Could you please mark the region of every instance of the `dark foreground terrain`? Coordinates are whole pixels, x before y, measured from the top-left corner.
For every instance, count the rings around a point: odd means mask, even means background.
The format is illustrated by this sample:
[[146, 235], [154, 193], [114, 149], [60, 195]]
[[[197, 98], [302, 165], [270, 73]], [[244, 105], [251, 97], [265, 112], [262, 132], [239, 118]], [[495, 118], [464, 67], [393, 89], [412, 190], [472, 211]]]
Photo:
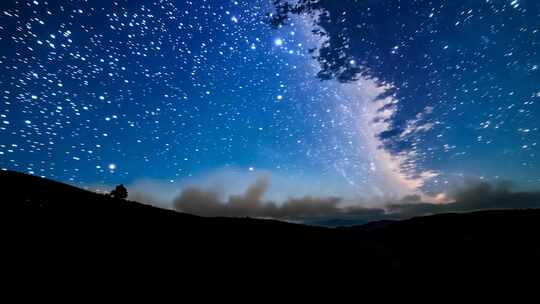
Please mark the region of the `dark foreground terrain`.
[[208, 271], [219, 269], [251, 271], [255, 273], [278, 273], [283, 276], [293, 277], [299, 273], [318, 275], [332, 271], [347, 272], [356, 274], [421, 271], [503, 271], [534, 272], [540, 269], [540, 210], [514, 210], [486, 211], [462, 214], [444, 214], [401, 221], [384, 221], [361, 226], [331, 229], [293, 224], [268, 220], [220, 218], [204, 218], [157, 208], [129, 201], [119, 200], [42, 178], [4, 171], [0, 173], [3, 253], [10, 257], [14, 267], [19, 263], [25, 266], [42, 267], [92, 268], [107, 265], [111, 267], [127, 267], [136, 272], [145, 267], [172, 268], [180, 271], [196, 268], [203, 275], [209, 275]]

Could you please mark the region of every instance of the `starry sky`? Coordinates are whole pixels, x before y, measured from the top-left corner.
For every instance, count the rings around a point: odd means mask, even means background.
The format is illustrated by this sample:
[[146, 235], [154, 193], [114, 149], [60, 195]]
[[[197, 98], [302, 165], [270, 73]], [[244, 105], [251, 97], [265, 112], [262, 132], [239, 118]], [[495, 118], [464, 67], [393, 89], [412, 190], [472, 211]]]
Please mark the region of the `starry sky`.
[[401, 196], [416, 193], [433, 197], [470, 179], [509, 180], [524, 189], [540, 189], [539, 133], [540, 119], [540, 2], [532, 0], [384, 1], [301, 1], [288, 7], [285, 1], [251, 0], [144, 1], [140, 0], [96, 1], [6, 1], [0, 3], [0, 167], [45, 177], [85, 187], [152, 184], [155, 192], [173, 191], [187, 184], [225, 183], [230, 192], [240, 191], [260, 175], [272, 176], [267, 196], [277, 200], [296, 195], [367, 197]]

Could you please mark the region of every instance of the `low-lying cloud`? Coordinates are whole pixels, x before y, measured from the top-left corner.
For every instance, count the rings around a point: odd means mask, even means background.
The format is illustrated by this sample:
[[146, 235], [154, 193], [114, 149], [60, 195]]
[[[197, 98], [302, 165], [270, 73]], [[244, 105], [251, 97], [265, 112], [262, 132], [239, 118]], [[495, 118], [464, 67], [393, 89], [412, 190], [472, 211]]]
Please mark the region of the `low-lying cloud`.
[[264, 201], [263, 197], [267, 190], [269, 185], [269, 178], [264, 177], [259, 179], [254, 183], [242, 194], [229, 196], [225, 201], [221, 199], [220, 191], [215, 189], [205, 190], [194, 187], [190, 187], [183, 190], [179, 196], [174, 199], [174, 208], [179, 211], [190, 213], [202, 216], [249, 217], [271, 218], [292, 220], [297, 219], [337, 215], [343, 211], [339, 205], [341, 200], [335, 197], [321, 198], [311, 197], [307, 196], [300, 199], [296, 199], [292, 198], [278, 205], [277, 203], [269, 201]]
[[337, 197], [318, 197], [306, 196], [299, 198], [290, 198], [280, 203], [264, 200], [263, 198], [268, 189], [270, 178], [264, 177], [255, 181], [243, 194], [224, 197], [220, 193], [220, 189], [203, 189], [196, 187], [185, 188], [174, 200], [173, 205], [176, 210], [197, 215], [209, 217], [243, 217], [268, 218], [326, 225], [360, 224], [383, 219], [397, 219], [448, 212], [460, 212], [490, 209], [509, 209], [540, 208], [540, 192], [516, 192], [510, 183], [501, 183], [493, 184], [486, 182], [475, 182], [466, 187], [447, 194], [448, 204], [425, 202], [419, 195], [410, 195], [398, 200], [385, 202], [381, 208], [370, 208], [362, 207], [364, 202], [353, 202]]
[[513, 185], [508, 182], [502, 182], [493, 184], [486, 182], [475, 182], [467, 187], [465, 187], [452, 192], [449, 196], [452, 202], [444, 204], [434, 204], [423, 202], [420, 200], [413, 200], [407, 203], [392, 203], [387, 206], [389, 212], [398, 214], [405, 217], [448, 212], [461, 212], [491, 209], [517, 209], [540, 208], [540, 192], [526, 192], [514, 191]]

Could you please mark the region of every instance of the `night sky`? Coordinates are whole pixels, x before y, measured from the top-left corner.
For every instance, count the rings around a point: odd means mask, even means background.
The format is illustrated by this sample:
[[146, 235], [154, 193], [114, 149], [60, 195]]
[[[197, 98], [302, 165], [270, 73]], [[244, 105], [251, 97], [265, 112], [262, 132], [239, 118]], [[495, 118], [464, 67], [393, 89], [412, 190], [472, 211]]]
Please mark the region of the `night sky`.
[[509, 180], [521, 189], [540, 189], [540, 2], [535, 0], [379, 1], [312, 1], [313, 6], [282, 10], [288, 19], [272, 22], [276, 8], [270, 0], [118, 1], [4, 1], [0, 5], [0, 168], [24, 172], [90, 188], [105, 188], [122, 183], [155, 196], [172, 197], [186, 185], [218, 185], [230, 193], [239, 193], [260, 176], [268, 176], [270, 185], [265, 197], [279, 201], [291, 196], [329, 196], [373, 198], [398, 197], [415, 193], [434, 200], [453, 187], [473, 179], [490, 181]]

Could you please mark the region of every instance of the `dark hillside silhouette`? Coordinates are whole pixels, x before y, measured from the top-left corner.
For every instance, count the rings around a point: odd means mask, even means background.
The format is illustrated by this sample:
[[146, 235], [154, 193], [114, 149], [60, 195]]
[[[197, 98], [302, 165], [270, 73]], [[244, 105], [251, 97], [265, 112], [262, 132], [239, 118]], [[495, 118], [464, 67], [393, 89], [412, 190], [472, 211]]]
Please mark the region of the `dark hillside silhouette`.
[[383, 221], [361, 226], [332, 229], [267, 220], [243, 218], [204, 218], [163, 209], [95, 193], [34, 176], [5, 171], [0, 173], [2, 192], [1, 212], [3, 220], [9, 227], [5, 243], [16, 258], [32, 256], [29, 260], [36, 261], [35, 256], [42, 258], [88, 260], [110, 263], [118, 261], [140, 264], [165, 263], [188, 265], [192, 267], [226, 267], [231, 269], [244, 268], [254, 271], [329, 271], [344, 270], [361, 273], [370, 272], [391, 272], [423, 269], [427, 270], [488, 269], [531, 271], [539, 268], [540, 244], [537, 239], [540, 228], [540, 210], [488, 211], [459, 214], [445, 214], [400, 221]]

